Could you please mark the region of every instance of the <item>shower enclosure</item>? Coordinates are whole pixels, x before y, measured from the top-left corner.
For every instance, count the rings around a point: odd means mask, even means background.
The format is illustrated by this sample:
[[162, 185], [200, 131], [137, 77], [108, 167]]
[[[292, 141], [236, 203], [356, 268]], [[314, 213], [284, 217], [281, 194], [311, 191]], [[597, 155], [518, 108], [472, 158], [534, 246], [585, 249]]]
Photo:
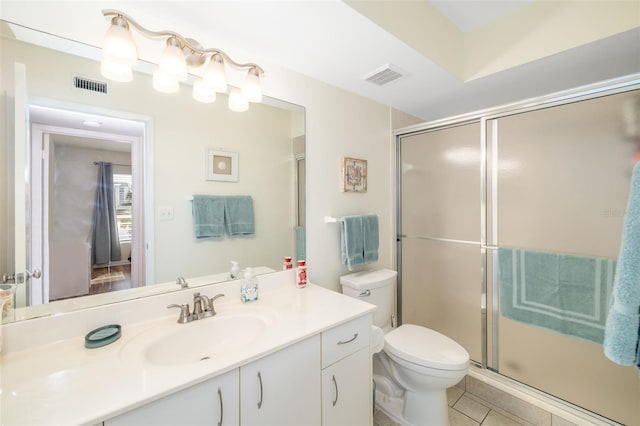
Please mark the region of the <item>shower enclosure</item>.
[[636, 76], [607, 84], [469, 115], [407, 128], [397, 132], [399, 317], [402, 322], [424, 325], [453, 338], [466, 348], [475, 364], [603, 417], [628, 425], [640, 424], [640, 376], [634, 367], [622, 367], [605, 358], [601, 344], [608, 303], [619, 247], [632, 167], [640, 158], [640, 82]]

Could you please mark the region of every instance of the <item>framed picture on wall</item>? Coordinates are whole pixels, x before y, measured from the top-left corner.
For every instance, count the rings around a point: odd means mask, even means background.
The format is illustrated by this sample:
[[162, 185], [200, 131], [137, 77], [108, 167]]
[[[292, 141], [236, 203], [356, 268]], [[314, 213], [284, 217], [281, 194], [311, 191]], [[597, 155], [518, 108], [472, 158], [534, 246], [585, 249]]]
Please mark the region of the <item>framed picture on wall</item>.
[[353, 158], [347, 157], [343, 157], [342, 162], [342, 177], [341, 188], [342, 192], [348, 192], [367, 193], [367, 160]]
[[207, 151], [207, 167], [206, 165], [207, 180], [215, 181], [238, 182], [238, 152], [226, 151], [215, 148], [209, 148]]

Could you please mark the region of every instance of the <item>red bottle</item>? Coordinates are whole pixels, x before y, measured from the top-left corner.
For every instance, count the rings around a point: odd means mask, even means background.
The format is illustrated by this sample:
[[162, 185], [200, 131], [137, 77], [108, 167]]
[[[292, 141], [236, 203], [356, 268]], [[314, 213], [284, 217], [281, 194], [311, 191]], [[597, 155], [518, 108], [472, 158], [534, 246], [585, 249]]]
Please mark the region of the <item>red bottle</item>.
[[290, 257], [284, 257], [283, 268], [283, 270], [293, 269], [292, 258]]
[[307, 269], [305, 260], [299, 260], [296, 272], [296, 285], [298, 288], [302, 288], [306, 287], [307, 283]]

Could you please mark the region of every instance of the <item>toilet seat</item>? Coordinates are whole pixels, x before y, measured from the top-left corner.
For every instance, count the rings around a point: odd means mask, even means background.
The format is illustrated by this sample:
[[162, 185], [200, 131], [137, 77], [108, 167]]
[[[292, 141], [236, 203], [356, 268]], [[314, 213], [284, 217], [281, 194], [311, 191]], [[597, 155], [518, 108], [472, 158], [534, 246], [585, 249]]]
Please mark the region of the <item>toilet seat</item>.
[[417, 365], [440, 370], [456, 370], [467, 369], [469, 362], [469, 353], [460, 345], [448, 337], [430, 329], [412, 324], [404, 324], [385, 335], [385, 343], [384, 350], [391, 355]]

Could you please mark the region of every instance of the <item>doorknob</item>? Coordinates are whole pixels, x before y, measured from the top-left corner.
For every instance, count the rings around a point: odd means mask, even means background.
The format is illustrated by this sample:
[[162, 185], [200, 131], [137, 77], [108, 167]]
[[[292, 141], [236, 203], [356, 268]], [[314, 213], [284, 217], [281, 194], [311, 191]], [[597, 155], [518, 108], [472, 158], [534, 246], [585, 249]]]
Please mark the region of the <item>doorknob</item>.
[[26, 273], [27, 279], [32, 277], [36, 279], [39, 279], [42, 275], [40, 270], [38, 269], [34, 269], [33, 272], [31, 272], [27, 270]]
[[41, 278], [42, 274], [39, 269], [35, 269], [31, 272], [27, 270], [25, 273], [9, 274], [2, 274], [2, 283], [12, 282], [17, 284], [21, 284], [25, 282], [25, 279], [33, 278], [37, 279]]

